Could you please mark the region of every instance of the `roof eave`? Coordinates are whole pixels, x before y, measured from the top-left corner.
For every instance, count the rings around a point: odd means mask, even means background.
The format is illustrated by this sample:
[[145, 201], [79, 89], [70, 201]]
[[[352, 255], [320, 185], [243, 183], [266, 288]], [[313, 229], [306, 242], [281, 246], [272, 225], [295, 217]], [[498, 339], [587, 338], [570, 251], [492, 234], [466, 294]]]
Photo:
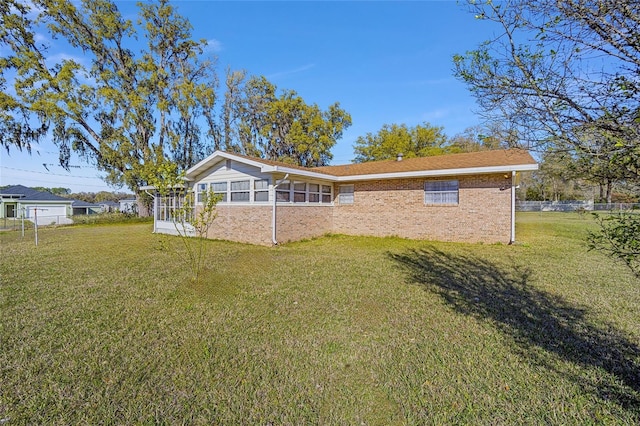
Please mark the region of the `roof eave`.
[[[259, 168], [262, 173], [279, 173], [311, 178], [335, 182], [348, 181], [357, 181], [383, 179], [391, 179], [444, 176], [501, 173], [516, 171], [529, 171], [538, 170], [538, 164], [534, 163], [496, 166], [430, 170], [422, 170], [402, 172], [390, 172], [370, 174], [337, 176], [330, 174], [277, 165], [266, 164], [258, 160], [254, 160], [218, 150], [186, 171], [184, 179], [191, 183], [198, 174], [217, 163], [219, 158], [232, 160]], [[139, 189], [154, 189], [150, 185]]]
[[72, 204], [73, 202], [74, 201], [58, 200], [47, 200], [27, 199], [21, 199], [17, 200], [22, 204], [28, 203], [45, 204]]
[[484, 174], [503, 173], [515, 171], [531, 171], [538, 170], [538, 164], [524, 164], [522, 165], [496, 166], [449, 169], [425, 170], [402, 172], [355, 175], [338, 176], [333, 179], [338, 182], [353, 181], [392, 179], [448, 176], [467, 175]]
[[296, 168], [291, 168], [279, 166], [265, 165], [261, 168], [261, 173], [280, 173], [311, 178], [330, 181], [336, 181], [336, 176], [331, 175], [327, 174], [309, 171], [303, 170]]
[[[205, 169], [217, 163], [217, 158], [228, 159], [260, 168], [267, 167], [264, 163], [243, 157], [237, 156], [233, 154], [218, 150], [213, 153], [190, 168], [185, 173], [185, 180], [189, 181], [193, 181], [193, 175], [197, 175], [200, 169]], [[275, 166], [267, 166], [271, 168]]]

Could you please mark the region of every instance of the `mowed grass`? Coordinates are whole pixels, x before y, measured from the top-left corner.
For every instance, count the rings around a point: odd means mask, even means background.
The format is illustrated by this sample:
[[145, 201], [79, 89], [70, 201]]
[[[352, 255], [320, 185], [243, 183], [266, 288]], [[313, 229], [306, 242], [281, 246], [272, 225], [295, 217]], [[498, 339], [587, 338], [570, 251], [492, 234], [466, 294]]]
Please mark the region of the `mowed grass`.
[[193, 284], [175, 252], [181, 247], [175, 238], [152, 235], [150, 224], [139, 224], [41, 229], [38, 248], [28, 232], [24, 240], [17, 231], [1, 233], [0, 342], [0, 423], [5, 424], [368, 424], [638, 424], [640, 420], [640, 283], [622, 266], [586, 248], [584, 237], [593, 223], [589, 216], [532, 213], [518, 215], [518, 245], [451, 244], [387, 238], [328, 237], [270, 248], [207, 240], [208, 266], [201, 281]]

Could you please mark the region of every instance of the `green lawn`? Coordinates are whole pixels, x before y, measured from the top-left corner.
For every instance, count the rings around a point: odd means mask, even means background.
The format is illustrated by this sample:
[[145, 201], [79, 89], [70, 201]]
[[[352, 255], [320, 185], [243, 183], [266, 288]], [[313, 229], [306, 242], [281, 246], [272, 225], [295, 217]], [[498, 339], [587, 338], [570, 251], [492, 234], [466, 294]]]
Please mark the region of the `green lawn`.
[[640, 420], [640, 283], [624, 267], [585, 249], [584, 236], [592, 222], [589, 216], [531, 212], [518, 215], [518, 244], [512, 246], [433, 243], [406, 240], [333, 236], [271, 248], [210, 241], [208, 267], [201, 282], [194, 284], [170, 248], [180, 249], [176, 238], [153, 235], [149, 224], [86, 226], [40, 229], [38, 247], [34, 247], [32, 229], [23, 241], [18, 231], [0, 233], [0, 424], [349, 424], [638, 424]]

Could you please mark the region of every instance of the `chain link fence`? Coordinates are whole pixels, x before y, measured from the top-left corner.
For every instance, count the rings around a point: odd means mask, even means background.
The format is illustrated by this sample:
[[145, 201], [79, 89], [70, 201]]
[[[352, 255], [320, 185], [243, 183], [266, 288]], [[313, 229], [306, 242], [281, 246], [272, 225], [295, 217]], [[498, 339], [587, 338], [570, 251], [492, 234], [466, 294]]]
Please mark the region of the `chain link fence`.
[[595, 203], [591, 201], [559, 201], [555, 202], [547, 201], [518, 201], [516, 204], [516, 211], [523, 212], [542, 212], [546, 211], [567, 212], [598, 211], [635, 210], [640, 208], [640, 203]]

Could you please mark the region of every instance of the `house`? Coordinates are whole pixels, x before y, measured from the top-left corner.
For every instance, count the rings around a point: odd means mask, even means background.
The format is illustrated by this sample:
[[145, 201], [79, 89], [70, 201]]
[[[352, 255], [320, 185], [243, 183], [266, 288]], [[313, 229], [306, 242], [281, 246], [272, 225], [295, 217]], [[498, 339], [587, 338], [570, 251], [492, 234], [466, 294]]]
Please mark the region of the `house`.
[[128, 199], [120, 200], [119, 203], [119, 210], [121, 213], [130, 214], [136, 214], [137, 212], [137, 201], [134, 197], [133, 199]]
[[120, 204], [113, 201], [103, 201], [98, 203], [100, 210], [101, 213], [110, 213], [119, 211], [119, 206]]
[[37, 225], [64, 224], [68, 224], [73, 223], [70, 217], [72, 213], [72, 206], [73, 200], [62, 197], [46, 192], [37, 191], [21, 185], [6, 187], [0, 191], [0, 218], [24, 218], [35, 223], [37, 218]]
[[[515, 190], [519, 173], [538, 169], [536, 161], [524, 150], [511, 149], [417, 158], [389, 160], [346, 165], [309, 168], [219, 151], [204, 159], [186, 172], [188, 190], [195, 192], [196, 208], [201, 208], [205, 191], [210, 190], [222, 197], [217, 206], [217, 216], [206, 237], [256, 244], [268, 245], [310, 238], [330, 233], [377, 236], [397, 236], [407, 238], [465, 242], [510, 243], [515, 241]], [[162, 233], [176, 233], [176, 225], [171, 221], [173, 208], [180, 201], [178, 196], [161, 197], [156, 192], [154, 202], [154, 231]], [[154, 188], [144, 187], [148, 192]]]
[[80, 200], [73, 200], [72, 207], [72, 215], [89, 215], [101, 213], [101, 207], [100, 205]]

